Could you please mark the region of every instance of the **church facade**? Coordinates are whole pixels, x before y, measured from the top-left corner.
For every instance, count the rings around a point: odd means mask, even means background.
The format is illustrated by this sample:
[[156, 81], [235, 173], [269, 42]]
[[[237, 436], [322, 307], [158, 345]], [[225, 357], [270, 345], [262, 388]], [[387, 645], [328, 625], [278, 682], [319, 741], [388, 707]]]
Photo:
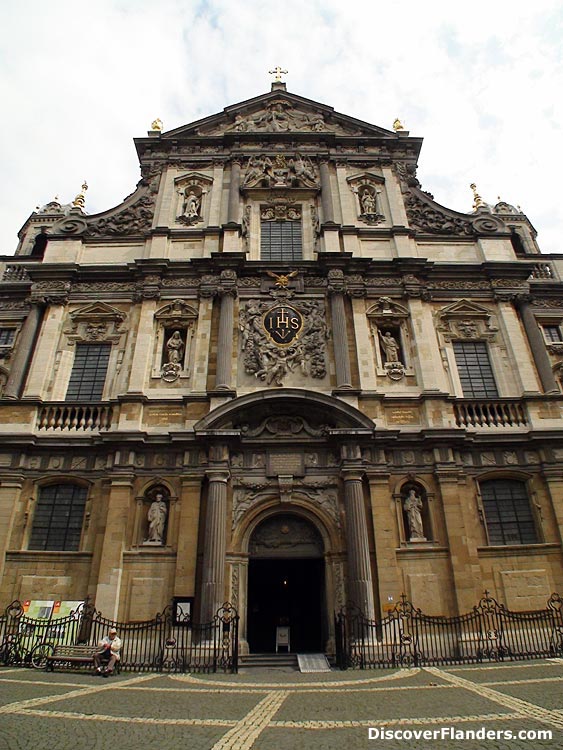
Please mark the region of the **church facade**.
[[16, 256], [1, 259], [0, 336], [0, 509], [0, 605], [19, 600], [79, 600], [89, 595], [103, 614], [121, 620], [148, 620], [175, 598], [206, 623], [225, 600], [238, 608], [242, 650], [272, 651], [276, 626], [290, 626], [293, 650], [330, 651], [334, 646], [334, 612], [351, 603], [376, 619], [393, 607], [403, 593], [427, 614], [457, 615], [471, 609], [486, 590], [513, 610], [541, 609], [552, 591], [563, 592], [563, 284], [563, 256], [540, 255], [532, 224], [518, 208], [506, 203], [486, 204], [476, 192], [474, 209], [466, 215], [441, 206], [418, 184], [416, 169], [422, 141], [399, 127], [390, 131], [338, 113], [330, 107], [293, 94], [277, 81], [270, 92], [175, 130], [163, 131], [157, 121], [146, 137], [135, 139], [142, 177], [135, 191], [118, 206], [95, 216], [85, 213], [83, 192], [67, 207], [54, 201], [33, 213], [22, 228]]

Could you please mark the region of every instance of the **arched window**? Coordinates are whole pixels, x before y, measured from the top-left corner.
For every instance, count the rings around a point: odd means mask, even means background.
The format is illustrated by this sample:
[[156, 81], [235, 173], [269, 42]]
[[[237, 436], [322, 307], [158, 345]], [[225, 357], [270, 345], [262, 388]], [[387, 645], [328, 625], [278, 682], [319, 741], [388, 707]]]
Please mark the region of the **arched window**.
[[87, 488], [74, 484], [56, 484], [44, 486], [40, 488], [33, 520], [33, 524], [29, 546], [30, 550], [44, 550], [75, 551], [79, 550], [87, 492]]
[[532, 544], [538, 542], [538, 535], [525, 484], [521, 481], [510, 479], [495, 479], [482, 482], [480, 487], [484, 510], [489, 543], [493, 545]]

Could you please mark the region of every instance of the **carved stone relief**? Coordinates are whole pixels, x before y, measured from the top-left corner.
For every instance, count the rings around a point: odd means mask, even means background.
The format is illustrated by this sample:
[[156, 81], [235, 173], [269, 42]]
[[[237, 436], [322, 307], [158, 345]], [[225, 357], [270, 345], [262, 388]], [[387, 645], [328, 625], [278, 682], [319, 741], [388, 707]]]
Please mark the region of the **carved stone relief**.
[[[155, 197], [152, 193], [141, 197], [129, 206], [108, 216], [88, 222], [84, 232], [84, 236], [93, 237], [125, 235], [132, 235], [147, 232], [151, 229], [154, 212]], [[75, 233], [81, 230], [70, 230], [60, 228], [67, 233]]]
[[120, 310], [102, 302], [98, 302], [83, 307], [69, 314], [70, 326], [64, 332], [71, 347], [78, 341], [87, 342], [108, 342], [113, 344], [118, 343], [124, 332], [122, 327], [127, 315]]
[[222, 125], [201, 129], [206, 134], [217, 134], [230, 131], [239, 133], [252, 132], [288, 132], [292, 131], [313, 132], [330, 132], [344, 134], [359, 134], [359, 130], [351, 126], [346, 126], [336, 122], [328, 121], [324, 115], [318, 112], [307, 112], [296, 108], [284, 98], [269, 103], [262, 109], [254, 113], [237, 113], [234, 118], [234, 122], [226, 127]]
[[[270, 385], [282, 386], [292, 373], [298, 371], [302, 376], [323, 379], [326, 375], [326, 344], [329, 335], [325, 315], [324, 303], [315, 301], [304, 301], [294, 302], [290, 305], [254, 300], [250, 300], [240, 310], [239, 321], [241, 348], [245, 372]], [[277, 320], [279, 324], [278, 331], [274, 326]]]
[[473, 339], [486, 340], [491, 342], [496, 340], [498, 335], [498, 329], [492, 325], [491, 312], [486, 308], [467, 300], [460, 300], [444, 308], [436, 313], [436, 329], [442, 336], [444, 341], [448, 342], [461, 339]]
[[270, 188], [320, 188], [317, 169], [309, 157], [296, 152], [292, 157], [281, 153], [272, 158], [265, 154], [249, 157], [242, 187], [247, 188], [261, 187]]
[[301, 554], [308, 556], [322, 556], [324, 547], [322, 539], [314, 526], [307, 520], [291, 515], [282, 515], [267, 519], [259, 525], [252, 536], [249, 547], [250, 555]]

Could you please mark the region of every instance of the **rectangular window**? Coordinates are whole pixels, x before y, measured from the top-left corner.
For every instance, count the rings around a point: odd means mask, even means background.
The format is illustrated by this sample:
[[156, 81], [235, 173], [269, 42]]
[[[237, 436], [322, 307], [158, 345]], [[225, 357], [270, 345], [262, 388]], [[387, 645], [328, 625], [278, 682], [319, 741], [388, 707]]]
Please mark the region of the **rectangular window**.
[[477, 341], [455, 341], [453, 344], [457, 367], [463, 391], [464, 398], [498, 398], [498, 393], [488, 354], [486, 343]]
[[15, 336], [15, 329], [11, 328], [0, 328], [0, 346], [12, 346]]
[[525, 485], [521, 482], [514, 480], [493, 480], [481, 483], [481, 491], [489, 540], [490, 545], [529, 544], [537, 543], [537, 533]]
[[285, 263], [289, 263], [302, 259], [302, 234], [301, 221], [261, 221], [261, 259], [267, 261], [275, 261]]
[[111, 344], [77, 344], [74, 363], [65, 400], [88, 400], [97, 401], [101, 400], [105, 383], [111, 348]]
[[563, 337], [560, 330], [559, 326], [555, 325], [543, 325], [542, 327], [546, 341], [549, 343], [558, 343], [563, 342]]
[[79, 549], [87, 492], [86, 488], [70, 484], [61, 484], [41, 487], [35, 511], [29, 549], [34, 550], [50, 550], [75, 551]]

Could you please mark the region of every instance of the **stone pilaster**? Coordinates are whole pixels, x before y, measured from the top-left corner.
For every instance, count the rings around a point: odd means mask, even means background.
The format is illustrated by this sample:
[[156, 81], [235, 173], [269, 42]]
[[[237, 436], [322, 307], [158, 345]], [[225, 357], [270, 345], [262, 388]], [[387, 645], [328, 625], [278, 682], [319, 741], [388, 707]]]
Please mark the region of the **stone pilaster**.
[[347, 328], [344, 295], [345, 291], [343, 273], [340, 269], [330, 269], [328, 289], [330, 296], [334, 351], [336, 374], [336, 388], [352, 388], [352, 382]]
[[545, 343], [530, 305], [524, 301], [519, 301], [518, 306], [524, 327], [544, 392], [559, 392], [558, 386], [553, 373], [549, 356], [547, 352]]
[[43, 315], [43, 307], [38, 304], [32, 304], [17, 340], [17, 346], [15, 349], [10, 369], [10, 373], [3, 394], [4, 398], [16, 399], [20, 396], [33, 352], [33, 345], [37, 338]]
[[396, 557], [396, 550], [399, 546], [399, 538], [396, 520], [395, 502], [390, 491], [388, 474], [380, 473], [368, 475], [376, 555], [377, 555], [377, 570], [379, 598], [379, 602], [382, 609], [381, 616], [386, 616], [385, 606], [389, 601], [397, 602], [403, 589], [403, 585]]
[[546, 468], [544, 474], [557, 524], [559, 538], [563, 544], [563, 478], [559, 467], [555, 468]]
[[445, 518], [452, 572], [455, 585], [455, 592], [458, 614], [462, 614], [470, 610], [480, 599], [483, 593], [481, 569], [478, 555], [476, 538], [480, 524], [476, 506], [475, 492], [467, 483], [467, 478], [456, 471], [437, 471], [436, 476], [439, 483]]
[[366, 617], [373, 619], [375, 614], [367, 522], [364, 500], [362, 473], [358, 470], [343, 470], [346, 523], [348, 594], [348, 602], [359, 607]]
[[133, 477], [129, 475], [123, 475], [118, 477], [112, 478], [107, 501], [108, 505], [104, 527], [105, 528], [95, 600], [95, 607], [110, 619], [118, 619], [123, 569], [123, 554], [127, 541], [127, 534], [130, 511], [133, 501]]
[[232, 378], [233, 352], [234, 301], [237, 293], [236, 284], [237, 277], [235, 272], [227, 269], [221, 272], [221, 282], [217, 292], [220, 299], [220, 308], [217, 355], [216, 390], [230, 390]]
[[18, 509], [20, 496], [24, 480], [23, 476], [15, 476], [13, 475], [9, 477], [5, 476], [0, 477], [0, 517], [4, 520], [0, 526], [0, 581], [2, 581], [4, 572], [6, 552], [10, 545], [14, 522]]
[[206, 472], [208, 480], [208, 492], [203, 557], [201, 591], [200, 619], [202, 623], [211, 622], [218, 608], [223, 604], [225, 587], [226, 541], [227, 484], [229, 477], [229, 472], [224, 469], [211, 469]]
[[239, 224], [240, 183], [241, 165], [239, 160], [231, 160], [231, 167], [230, 182], [229, 189], [228, 206], [227, 223], [232, 224]]
[[330, 174], [330, 169], [328, 161], [324, 160], [320, 164], [321, 197], [321, 203], [323, 211], [323, 223], [334, 223], [334, 208], [331, 183]]
[[156, 309], [157, 301], [152, 300], [143, 300], [140, 315], [132, 364], [128, 391], [131, 393], [144, 393], [148, 374], [150, 370], [153, 351], [154, 333], [154, 316]]
[[60, 338], [60, 334], [63, 323], [65, 308], [62, 303], [55, 302], [46, 309], [41, 332], [36, 344], [29, 370], [29, 375], [23, 393], [24, 398], [46, 398], [45, 392], [46, 386], [53, 373], [55, 365], [55, 358]]
[[181, 481], [181, 495], [178, 510], [178, 538], [174, 593], [178, 596], [193, 596], [195, 592], [195, 582], [197, 555], [199, 519], [200, 509], [202, 478], [198, 475], [184, 475]]

